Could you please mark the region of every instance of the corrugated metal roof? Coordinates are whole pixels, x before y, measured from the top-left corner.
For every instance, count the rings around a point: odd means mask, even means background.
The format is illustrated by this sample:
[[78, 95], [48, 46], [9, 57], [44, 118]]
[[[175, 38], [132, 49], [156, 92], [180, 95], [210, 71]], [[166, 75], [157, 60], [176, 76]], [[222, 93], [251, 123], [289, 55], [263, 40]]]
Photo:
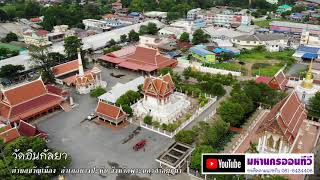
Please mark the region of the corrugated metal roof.
[[198, 47], [191, 47], [189, 50], [192, 52], [201, 56], [205, 56], [210, 54], [214, 54], [213, 53], [205, 49]]

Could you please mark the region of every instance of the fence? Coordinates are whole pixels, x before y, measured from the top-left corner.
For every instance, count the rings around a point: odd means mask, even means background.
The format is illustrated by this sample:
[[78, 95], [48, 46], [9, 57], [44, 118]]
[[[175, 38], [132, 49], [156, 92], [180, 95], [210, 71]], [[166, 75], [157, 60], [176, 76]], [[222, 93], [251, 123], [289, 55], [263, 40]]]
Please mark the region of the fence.
[[[209, 102], [204, 106], [199, 108], [188, 120], [184, 122], [174, 131], [173, 132], [169, 132], [165, 130], [163, 130], [157, 127], [153, 127], [152, 125], [145, 124], [144, 122], [140, 121], [139, 125], [144, 128], [157, 133], [163, 135], [167, 137], [172, 138], [180, 131], [186, 127], [193, 121], [202, 113], [208, 108], [212, 105], [217, 101], [217, 97], [213, 97], [215, 98], [209, 98]], [[203, 120], [206, 121], [214, 115], [216, 111], [215, 110], [211, 112], [208, 117], [207, 117]], [[134, 123], [131, 117], [129, 120], [130, 123]]]
[[230, 74], [234, 76], [241, 76], [241, 72], [225, 70], [224, 69], [220, 69], [208, 67], [206, 67], [199, 65], [187, 63], [179, 61], [178, 64], [179, 67], [187, 68], [188, 67], [195, 67], [198, 71], [207, 73], [216, 74], [221, 74], [225, 75]]

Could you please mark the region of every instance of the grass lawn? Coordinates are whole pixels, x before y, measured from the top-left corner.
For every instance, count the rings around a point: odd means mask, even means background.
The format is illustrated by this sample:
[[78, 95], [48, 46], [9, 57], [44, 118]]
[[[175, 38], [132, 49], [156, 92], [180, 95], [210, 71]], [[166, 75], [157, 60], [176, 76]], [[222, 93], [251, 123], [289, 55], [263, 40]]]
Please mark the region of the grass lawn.
[[0, 48], [7, 48], [13, 51], [16, 51], [14, 50], [19, 51], [23, 49], [23, 48], [9, 44], [5, 43], [0, 43]]
[[257, 63], [252, 66], [252, 74], [253, 76], [257, 75], [266, 76], [272, 77], [277, 71], [283, 67], [283, 63], [282, 65], [281, 63], [272, 65], [272, 64], [261, 63]]
[[269, 28], [269, 23], [273, 21], [285, 21], [289, 22], [290, 21], [282, 18], [279, 19], [272, 19], [268, 20], [256, 21], [253, 23], [256, 25], [263, 28]]
[[233, 71], [239, 71], [241, 67], [242, 66], [238, 63], [234, 62], [227, 62], [225, 63], [208, 64], [204, 64], [204, 66], [209, 67], [220, 69], [228, 70]]
[[268, 52], [265, 50], [259, 51], [255, 51], [254, 49], [252, 50], [248, 50], [237, 57], [240, 61], [247, 62], [255, 62], [260, 63], [261, 61], [270, 60], [276, 60], [285, 61], [282, 63], [289, 63], [290, 61], [294, 61], [293, 57], [292, 56], [294, 52], [294, 50], [286, 50], [279, 52]]

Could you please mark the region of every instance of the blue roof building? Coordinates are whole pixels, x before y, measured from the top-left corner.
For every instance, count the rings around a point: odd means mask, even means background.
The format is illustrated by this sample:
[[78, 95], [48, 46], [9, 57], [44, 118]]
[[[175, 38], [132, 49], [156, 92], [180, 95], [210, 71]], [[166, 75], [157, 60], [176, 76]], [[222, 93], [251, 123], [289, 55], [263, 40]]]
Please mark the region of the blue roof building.
[[195, 47], [191, 47], [189, 50], [194, 58], [199, 60], [205, 63], [214, 63], [216, 61], [215, 56], [215, 54], [214, 53], [207, 50], [203, 48], [198, 46], [193, 46]]
[[320, 57], [320, 47], [303, 46], [300, 45], [297, 49], [295, 53], [292, 55], [295, 57], [299, 57], [303, 59], [307, 59], [311, 60], [312, 59], [316, 59]]
[[240, 50], [232, 48], [223, 48], [217, 47], [219, 48], [215, 48], [213, 51], [213, 53], [217, 54], [226, 53], [232, 53], [236, 55], [240, 54]]
[[128, 14], [128, 16], [135, 17], [139, 17], [140, 15], [140, 13], [138, 12], [132, 12]]

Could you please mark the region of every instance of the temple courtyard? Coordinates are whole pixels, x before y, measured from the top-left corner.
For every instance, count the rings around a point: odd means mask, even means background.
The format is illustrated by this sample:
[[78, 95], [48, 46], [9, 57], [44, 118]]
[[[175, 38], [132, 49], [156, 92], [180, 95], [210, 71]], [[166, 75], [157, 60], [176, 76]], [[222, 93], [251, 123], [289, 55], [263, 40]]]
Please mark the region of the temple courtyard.
[[[58, 111], [43, 117], [33, 122], [41, 129], [45, 131], [49, 134], [49, 141], [48, 146], [54, 148], [64, 151], [71, 155], [72, 159], [72, 163], [71, 168], [85, 168], [100, 167], [111, 168], [111, 166], [115, 166], [133, 168], [157, 168], [158, 165], [154, 159], [170, 146], [173, 140], [142, 128], [140, 133], [128, 142], [122, 145], [123, 140], [135, 130], [137, 126], [131, 124], [121, 129], [110, 129], [97, 124], [93, 121], [84, 121], [85, 117], [95, 110], [97, 103], [97, 98], [92, 98], [88, 95], [80, 95], [75, 92], [75, 89], [70, 89], [71, 93], [75, 103], [80, 104], [69, 112]], [[167, 175], [163, 175], [155, 174], [151, 175], [147, 174], [143, 175], [139, 174], [135, 175], [121, 174], [75, 174], [64, 176], [68, 179], [72, 179], [85, 180], [89, 179], [96, 180], [102, 179], [113, 180], [127, 180], [125, 179], [146, 180], [153, 179], [157, 180], [166, 179]], [[122, 72], [127, 75], [120, 78], [111, 77], [110, 73], [115, 72], [120, 75], [122, 71], [103, 68], [102, 75], [108, 84], [107, 91], [118, 82], [125, 83], [140, 75], [137, 73]], [[141, 150], [137, 152], [133, 151], [133, 146], [142, 139], [146, 139], [147, 143], [145, 147], [145, 151]]]

